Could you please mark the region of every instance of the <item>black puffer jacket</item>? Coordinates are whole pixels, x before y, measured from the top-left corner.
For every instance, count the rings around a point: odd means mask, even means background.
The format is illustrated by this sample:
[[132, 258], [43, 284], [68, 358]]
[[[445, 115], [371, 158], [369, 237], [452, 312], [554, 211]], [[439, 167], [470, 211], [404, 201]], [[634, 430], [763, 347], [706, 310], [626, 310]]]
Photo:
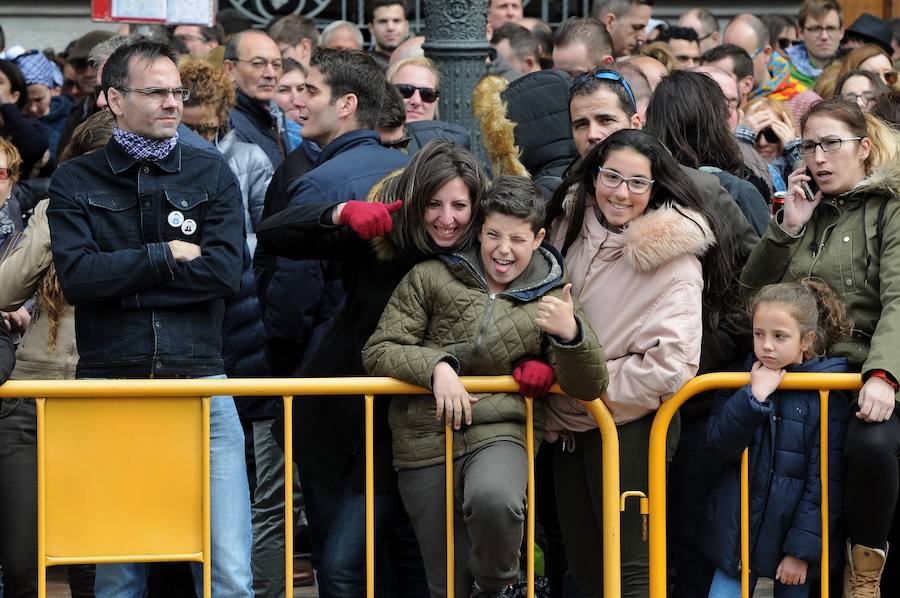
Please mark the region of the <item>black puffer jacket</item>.
[[[245, 242], [243, 253], [243, 267], [239, 293], [227, 300], [223, 319], [222, 348], [225, 373], [229, 378], [244, 377], [264, 377], [270, 374], [264, 351], [264, 333], [251, 258], [248, 247]], [[235, 397], [235, 405], [242, 420], [249, 421], [274, 417], [274, 406], [279, 399], [269, 398]]]
[[515, 141], [521, 152], [520, 160], [548, 201], [560, 183], [567, 168], [578, 156], [571, 132], [568, 94], [570, 85], [568, 76], [561, 71], [547, 70], [528, 74], [512, 82], [501, 94], [501, 99], [508, 104], [507, 117], [515, 124]]
[[434, 120], [413, 121], [405, 125], [406, 132], [411, 138], [406, 152], [411, 156], [433, 139], [444, 139], [470, 150], [471, 144], [469, 132], [466, 128], [454, 123]]
[[0, 324], [0, 384], [4, 383], [8, 378], [12, 371], [15, 365], [15, 346], [12, 340], [10, 333], [3, 324]]

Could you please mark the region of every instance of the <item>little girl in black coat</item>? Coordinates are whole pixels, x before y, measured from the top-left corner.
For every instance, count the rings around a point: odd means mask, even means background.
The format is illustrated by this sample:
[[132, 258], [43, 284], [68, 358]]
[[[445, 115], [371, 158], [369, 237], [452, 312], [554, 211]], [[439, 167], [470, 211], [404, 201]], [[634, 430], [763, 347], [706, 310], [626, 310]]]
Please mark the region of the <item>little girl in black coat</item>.
[[[749, 448], [749, 497], [751, 592], [758, 576], [775, 579], [775, 598], [808, 596], [808, 579], [818, 576], [821, 552], [820, 399], [817, 391], [776, 390], [786, 372], [843, 373], [849, 367], [845, 358], [818, 357], [851, 328], [841, 300], [824, 283], [807, 279], [801, 282], [768, 285], [758, 292], [751, 305], [755, 361], [752, 365], [750, 383], [731, 395], [720, 393], [718, 406], [707, 425], [707, 443], [724, 465], [706, 500], [698, 533], [702, 552], [717, 568], [708, 597], [713, 598], [740, 596], [740, 461], [743, 450]], [[850, 410], [844, 393], [832, 391], [829, 396], [829, 485], [829, 536], [835, 538], [841, 507], [844, 477], [843, 443]]]

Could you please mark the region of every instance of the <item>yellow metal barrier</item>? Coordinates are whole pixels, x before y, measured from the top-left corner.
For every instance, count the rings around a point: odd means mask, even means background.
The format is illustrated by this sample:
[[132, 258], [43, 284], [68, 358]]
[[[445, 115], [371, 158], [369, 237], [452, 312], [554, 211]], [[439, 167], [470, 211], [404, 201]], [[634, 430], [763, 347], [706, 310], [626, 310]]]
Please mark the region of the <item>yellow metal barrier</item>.
[[[719, 389], [736, 389], [749, 383], [749, 373], [717, 373], [699, 376], [688, 382], [671, 398], [663, 403], [654, 419], [650, 436], [649, 463], [649, 504], [650, 598], [665, 598], [667, 594], [667, 564], [666, 463], [666, 437], [672, 418], [683, 403], [699, 393]], [[829, 547], [828, 534], [828, 394], [827, 390], [858, 390], [862, 384], [860, 374], [831, 374], [791, 373], [784, 377], [778, 389], [801, 390], [816, 390], [820, 392], [821, 413], [820, 458], [822, 534], [822, 565], [821, 586], [823, 598], [828, 596], [828, 551]], [[746, 449], [742, 455], [741, 476], [741, 520], [742, 596], [749, 597], [749, 550], [748, 455]]]
[[[388, 378], [310, 378], [304, 379], [10, 381], [0, 387], [0, 397], [38, 397], [39, 525], [39, 598], [46, 596], [46, 566], [66, 564], [128, 562], [194, 561], [204, 562], [204, 595], [210, 596], [209, 465], [209, 427], [210, 397], [220, 395], [243, 396], [282, 396], [284, 404], [285, 455], [293, 454], [292, 413], [294, 395], [365, 395], [366, 431], [366, 557], [367, 595], [374, 598], [374, 451], [373, 424], [375, 395], [420, 394], [426, 390]], [[620, 595], [619, 493], [618, 438], [614, 421], [602, 401], [584, 403], [595, 419], [602, 435], [605, 597], [616, 598]], [[529, 461], [527, 542], [528, 597], [534, 595], [534, 528], [533, 403], [526, 398]], [[293, 463], [285, 459], [285, 597], [293, 598]], [[519, 386], [510, 376], [461, 378], [468, 392], [517, 392]], [[448, 545], [447, 560], [449, 585], [453, 580], [452, 436], [447, 443]], [[89, 473], [93, 492], [73, 501]], [[141, 421], [141, 435], [128, 427], [136, 420]], [[119, 520], [109, 520], [112, 510], [119, 514]], [[157, 495], [168, 510], [155, 503]], [[131, 447], [130, 451], [119, 450], [123, 444]], [[111, 469], [101, 463], [116, 463]]]

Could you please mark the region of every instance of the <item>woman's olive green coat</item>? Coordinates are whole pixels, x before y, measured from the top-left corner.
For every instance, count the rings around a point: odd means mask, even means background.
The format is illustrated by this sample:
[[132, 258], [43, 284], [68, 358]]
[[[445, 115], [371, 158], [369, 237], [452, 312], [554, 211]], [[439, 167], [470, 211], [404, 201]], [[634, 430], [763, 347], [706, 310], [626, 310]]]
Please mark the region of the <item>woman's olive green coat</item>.
[[830, 355], [847, 357], [853, 369], [859, 369], [864, 373], [880, 368], [900, 379], [900, 165], [888, 165], [875, 171], [849, 191], [836, 197], [826, 197], [815, 209], [810, 220], [798, 237], [789, 236], [779, 225], [781, 214], [771, 222], [764, 236], [753, 251], [743, 270], [741, 283], [754, 290], [770, 283], [798, 280], [810, 276], [822, 279], [842, 298], [854, 323], [851, 338], [834, 346]]

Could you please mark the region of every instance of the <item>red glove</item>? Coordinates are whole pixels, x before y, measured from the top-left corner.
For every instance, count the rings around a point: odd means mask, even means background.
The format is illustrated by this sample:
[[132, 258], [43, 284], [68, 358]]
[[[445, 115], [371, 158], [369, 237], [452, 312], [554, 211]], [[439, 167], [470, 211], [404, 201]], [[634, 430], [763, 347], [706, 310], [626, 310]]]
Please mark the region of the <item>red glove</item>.
[[555, 375], [552, 366], [543, 360], [534, 358], [522, 361], [512, 372], [512, 376], [519, 384], [519, 391], [524, 396], [534, 398], [538, 398], [547, 394], [555, 379]]
[[346, 202], [340, 214], [339, 220], [341, 224], [348, 225], [361, 238], [365, 240], [386, 235], [391, 232], [393, 225], [391, 214], [399, 210], [402, 206], [402, 200], [397, 200], [388, 205], [379, 202], [351, 201]]

